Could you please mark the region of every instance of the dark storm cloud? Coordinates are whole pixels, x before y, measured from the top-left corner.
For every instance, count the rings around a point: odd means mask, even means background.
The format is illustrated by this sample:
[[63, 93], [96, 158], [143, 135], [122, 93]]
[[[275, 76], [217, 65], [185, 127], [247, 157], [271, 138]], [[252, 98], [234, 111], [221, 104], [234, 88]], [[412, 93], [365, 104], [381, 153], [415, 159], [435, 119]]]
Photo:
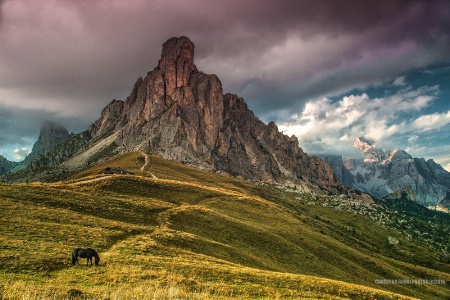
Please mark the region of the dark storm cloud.
[[1, 24], [3, 13], [3, 5], [6, 0], [0, 0], [0, 26]]
[[[448, 2], [434, 1], [375, 1], [371, 2], [355, 1], [308, 1], [261, 2], [257, 1], [240, 6], [235, 2], [228, 2], [222, 11], [225, 16], [233, 16], [226, 22], [218, 22], [206, 27], [209, 31], [197, 31], [198, 39], [203, 50], [197, 60], [206, 71], [218, 74], [224, 84], [225, 90], [238, 93], [246, 99], [257, 113], [267, 121], [274, 116], [274, 110], [298, 109], [309, 99], [322, 95], [331, 95], [355, 88], [376, 84], [394, 79], [397, 75], [410, 69], [449, 59], [449, 41], [450, 7]], [[223, 19], [220, 13], [218, 19]], [[216, 24], [226, 25], [221, 27]]]
[[0, 25], [1, 27], [2, 19], [3, 12], [2, 8], [4, 1], [5, 0], [0, 0]]
[[[134, 82], [157, 65], [163, 42], [173, 36], [187, 35], [196, 45], [196, 63], [199, 70], [217, 74], [223, 83], [225, 92], [232, 92], [244, 97], [256, 114], [265, 121], [278, 119], [302, 108], [305, 102], [312, 98], [338, 94], [357, 87], [363, 87], [394, 79], [401, 73], [410, 69], [448, 60], [450, 44], [450, 2], [446, 1], [243, 1], [106, 1], [68, 0], [64, 1], [0, 0], [0, 104], [29, 112], [35, 110], [72, 120], [70, 130], [85, 128], [100, 115], [101, 109], [113, 99], [124, 99], [130, 92]], [[2, 135], [15, 135], [2, 129]]]
[[[46, 97], [48, 93], [54, 98], [75, 98], [83, 102], [100, 101], [104, 103], [115, 97], [125, 97], [136, 78], [143, 75], [157, 64], [162, 42], [174, 35], [188, 35], [197, 46], [197, 58], [201, 63], [205, 58], [209, 63], [205, 67], [208, 71], [221, 74], [221, 69], [215, 69], [213, 61], [248, 59], [251, 73], [260, 77], [258, 67], [265, 63], [258, 58], [274, 47], [294, 38], [313, 43], [318, 35], [331, 40], [326, 46], [331, 48], [333, 40], [338, 41], [340, 36], [348, 36], [348, 47], [340, 52], [338, 58], [331, 54], [332, 60], [324, 59], [322, 63], [301, 65], [303, 69], [286, 71], [300, 73], [293, 76], [301, 80], [312, 72], [321, 72], [333, 69], [350, 61], [361, 59], [371, 49], [382, 51], [386, 47], [396, 47], [405, 43], [426, 47], [436, 47], [434, 56], [445, 55], [444, 51], [449, 44], [449, 9], [445, 2], [433, 1], [375, 1], [371, 2], [353, 1], [223, 1], [172, 1], [135, 1], [128, 4], [118, 1], [70, 1], [52, 2], [54, 8], [45, 1], [23, 1], [25, 5], [16, 8], [16, 20], [6, 19], [12, 24], [0, 33], [14, 42], [1, 47], [5, 63], [2, 78], [2, 86], [13, 88], [26, 86], [33, 95]], [[250, 78], [235, 78], [231, 88]], [[12, 0], [5, 4], [7, 10], [14, 5]], [[277, 80], [270, 77], [271, 70], [267, 70], [269, 77], [267, 81]], [[23, 38], [10, 38], [17, 33]], [[224, 79], [228, 82], [227, 74], [223, 74]], [[300, 51], [298, 59], [302, 59]]]

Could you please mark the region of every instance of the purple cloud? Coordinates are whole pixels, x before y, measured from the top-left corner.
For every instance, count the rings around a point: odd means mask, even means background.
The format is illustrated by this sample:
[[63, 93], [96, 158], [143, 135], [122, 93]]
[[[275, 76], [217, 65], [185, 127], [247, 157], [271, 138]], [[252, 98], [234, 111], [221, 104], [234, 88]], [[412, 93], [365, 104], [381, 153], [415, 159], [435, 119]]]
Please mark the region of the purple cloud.
[[8, 108], [47, 111], [51, 115], [72, 120], [79, 118], [78, 124], [71, 122], [72, 129], [85, 128], [99, 116], [102, 108], [113, 99], [124, 99], [130, 92], [134, 82], [157, 65], [162, 43], [172, 36], [188, 35], [196, 46], [195, 62], [199, 70], [219, 75], [225, 90], [244, 97], [256, 114], [265, 121], [282, 121], [293, 112], [301, 111], [310, 99], [335, 96], [355, 88], [364, 88], [386, 82], [392, 82], [408, 70], [450, 60], [450, 3], [446, 1], [258, 1], [143, 1], [67, 1], [0, 0], [0, 104]]

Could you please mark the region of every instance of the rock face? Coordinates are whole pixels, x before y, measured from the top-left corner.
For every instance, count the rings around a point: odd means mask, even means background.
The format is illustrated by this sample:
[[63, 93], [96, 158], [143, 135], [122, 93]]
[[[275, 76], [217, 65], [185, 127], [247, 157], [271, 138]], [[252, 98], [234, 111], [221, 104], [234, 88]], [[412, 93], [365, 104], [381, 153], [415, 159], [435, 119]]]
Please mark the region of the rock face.
[[70, 135], [66, 128], [60, 125], [50, 121], [46, 121], [41, 128], [39, 137], [37, 141], [33, 146], [31, 153], [27, 156], [26, 161], [30, 161], [39, 156], [44, 155], [50, 150], [60, 143], [68, 139]]
[[352, 186], [354, 181], [354, 177], [350, 172], [344, 165], [344, 160], [342, 156], [340, 155], [326, 155], [320, 154], [322, 155], [317, 155], [318, 157], [326, 162], [331, 165], [336, 175], [341, 182], [348, 187]]
[[[32, 171], [34, 169], [41, 167], [51, 167], [57, 165], [62, 161], [57, 158], [62, 153], [54, 153], [54, 149], [74, 135], [73, 134], [69, 134], [66, 128], [60, 125], [50, 121], [46, 121], [41, 128], [39, 137], [33, 146], [31, 153], [21, 162], [16, 164], [11, 170], [10, 168], [11, 173], [15, 173], [18, 176], [11, 176], [16, 177], [20, 181], [24, 181], [30, 178], [20, 178], [21, 176], [25, 177], [29, 176], [23, 176], [24, 170]], [[22, 170], [22, 173], [18, 175], [16, 173]], [[70, 144], [69, 144], [64, 148], [69, 148]]]
[[414, 192], [410, 186], [407, 186], [402, 189], [400, 189], [384, 197], [384, 199], [389, 200], [393, 200], [404, 199], [410, 201], [416, 201], [416, 196]]
[[387, 157], [386, 153], [382, 150], [375, 147], [372, 142], [368, 140], [363, 137], [358, 137], [355, 141], [353, 146], [355, 147], [363, 153], [365, 154], [364, 161], [366, 163], [377, 163], [382, 161], [386, 159]]
[[247, 106], [243, 99], [233, 94], [223, 94], [221, 82], [215, 75], [209, 75], [198, 71], [194, 63], [194, 44], [186, 37], [174, 37], [164, 43], [158, 66], [144, 78], [139, 78], [125, 102], [115, 100], [104, 109], [100, 118], [90, 127], [89, 131], [94, 139], [117, 133], [116, 143], [127, 150], [140, 150], [159, 155], [167, 159], [190, 164], [202, 168], [220, 171], [247, 179], [278, 183], [309, 184], [334, 193], [345, 192], [345, 188], [336, 178], [330, 166], [316, 157], [309, 157], [299, 148], [297, 139], [280, 133], [276, 125], [272, 122], [267, 125], [260, 121]]
[[342, 168], [347, 169], [351, 174], [351, 178], [343, 180], [348, 187], [368, 193], [378, 198], [384, 198], [390, 194], [408, 191], [409, 198], [425, 206], [443, 206], [448, 207], [450, 196], [450, 173], [445, 170], [438, 164], [431, 160], [426, 161], [422, 158], [414, 158], [403, 150], [384, 151], [375, 147], [372, 142], [363, 138], [358, 138], [355, 142], [354, 146], [358, 148], [364, 155], [364, 159], [343, 159], [343, 167], [338, 163], [334, 163], [326, 157], [322, 157], [333, 166], [338, 175], [343, 173]]

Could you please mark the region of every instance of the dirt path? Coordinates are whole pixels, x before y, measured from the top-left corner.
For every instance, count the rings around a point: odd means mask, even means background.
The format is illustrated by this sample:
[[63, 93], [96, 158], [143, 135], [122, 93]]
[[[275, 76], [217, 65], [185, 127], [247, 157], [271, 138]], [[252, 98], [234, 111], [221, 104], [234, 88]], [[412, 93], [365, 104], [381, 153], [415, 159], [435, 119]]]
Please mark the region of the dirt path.
[[[142, 151], [139, 152], [145, 157], [145, 162], [141, 168], [140, 167], [140, 171], [144, 171], [144, 170], [150, 162], [150, 159], [148, 154]], [[158, 179], [153, 173], [148, 173], [153, 177], [151, 178]]]
[[[68, 183], [71, 185], [79, 185], [88, 183], [102, 180], [110, 175], [107, 175], [103, 176], [75, 182]], [[141, 166], [140, 171], [144, 171], [147, 166], [150, 162], [150, 160], [149, 155], [142, 151], [140, 153], [144, 156], [145, 160], [144, 164]], [[148, 172], [148, 174], [150, 174], [153, 179], [159, 179], [152, 173]]]
[[103, 176], [95, 178], [85, 180], [74, 182], [68, 183], [71, 185], [79, 185], [88, 183], [98, 181], [105, 179], [105, 178], [109, 176], [108, 175], [104, 175], [106, 176]]
[[148, 154], [142, 151], [139, 152], [145, 157], [145, 162], [140, 169], [140, 171], [144, 171], [145, 168], [148, 164], [149, 163], [149, 159]]

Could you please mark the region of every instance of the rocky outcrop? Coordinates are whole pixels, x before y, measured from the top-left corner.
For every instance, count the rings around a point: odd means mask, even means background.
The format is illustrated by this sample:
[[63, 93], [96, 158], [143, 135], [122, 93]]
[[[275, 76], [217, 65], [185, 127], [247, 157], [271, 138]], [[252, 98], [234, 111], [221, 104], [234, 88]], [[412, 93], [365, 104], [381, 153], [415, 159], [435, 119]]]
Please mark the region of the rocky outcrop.
[[375, 147], [372, 142], [363, 137], [358, 137], [355, 141], [353, 146], [355, 147], [363, 153], [365, 154], [364, 161], [366, 163], [377, 163], [382, 161], [386, 159], [386, 155], [384, 151]]
[[383, 199], [388, 200], [401, 200], [416, 201], [416, 196], [414, 192], [411, 187], [412, 186], [406, 186], [384, 197]]
[[[31, 153], [21, 162], [16, 164], [3, 179], [9, 182], [24, 182], [36, 180], [43, 181], [54, 180], [59, 180], [65, 176], [66, 170], [62, 170], [59, 165], [73, 155], [81, 148], [87, 144], [88, 139], [84, 138], [88, 132], [81, 133], [76, 135], [68, 133], [67, 129], [61, 125], [48, 121], [42, 125], [39, 137], [33, 146]], [[47, 176], [49, 173], [51, 176]]]
[[347, 190], [337, 179], [330, 166], [318, 158], [308, 156], [299, 148], [297, 138], [281, 134], [274, 123], [265, 124], [259, 120], [247, 106], [243, 99], [233, 94], [223, 94], [222, 85], [218, 77], [198, 71], [194, 63], [194, 44], [186, 37], [174, 37], [164, 43], [158, 66], [145, 77], [138, 79], [126, 101], [113, 101], [104, 110], [100, 119], [91, 126], [90, 131], [94, 139], [117, 132], [116, 143], [127, 150], [140, 150], [159, 155], [167, 159], [190, 164], [202, 168], [223, 172], [251, 180], [278, 183], [288, 183], [309, 185], [335, 193], [343, 193]]
[[33, 146], [31, 153], [27, 157], [24, 161], [30, 161], [38, 157], [46, 154], [50, 150], [60, 143], [66, 140], [71, 136], [66, 128], [61, 125], [55, 123], [50, 121], [46, 121], [41, 128], [39, 137], [37, 141]]
[[342, 156], [340, 155], [330, 155], [320, 154], [322, 155], [317, 155], [318, 157], [329, 164], [330, 164], [334, 171], [334, 172], [341, 182], [348, 187], [352, 186], [355, 179], [348, 169], [344, 166], [344, 160]]
[[331, 163], [336, 173], [341, 174], [343, 168], [348, 170], [352, 176], [351, 180], [343, 180], [348, 187], [368, 193], [380, 199], [386, 197], [391, 194], [394, 198], [403, 193], [407, 193], [409, 198], [422, 205], [435, 207], [441, 205], [447, 207], [450, 197], [450, 173], [432, 160], [427, 161], [422, 158], [414, 158], [403, 150], [390, 150], [386, 151], [379, 149], [369, 140], [362, 138], [358, 138], [355, 142], [354, 146], [358, 148], [365, 156], [361, 159], [343, 159], [343, 166], [339, 166], [339, 162], [333, 163], [325, 157], [322, 158]]
[[39, 155], [29, 162], [29, 168], [32, 170], [38, 171], [42, 168], [56, 167], [72, 157], [81, 150], [87, 148], [91, 139], [91, 138], [88, 132], [82, 132], [82, 133], [71, 136], [63, 142], [58, 144], [52, 148], [48, 149], [43, 155]]

